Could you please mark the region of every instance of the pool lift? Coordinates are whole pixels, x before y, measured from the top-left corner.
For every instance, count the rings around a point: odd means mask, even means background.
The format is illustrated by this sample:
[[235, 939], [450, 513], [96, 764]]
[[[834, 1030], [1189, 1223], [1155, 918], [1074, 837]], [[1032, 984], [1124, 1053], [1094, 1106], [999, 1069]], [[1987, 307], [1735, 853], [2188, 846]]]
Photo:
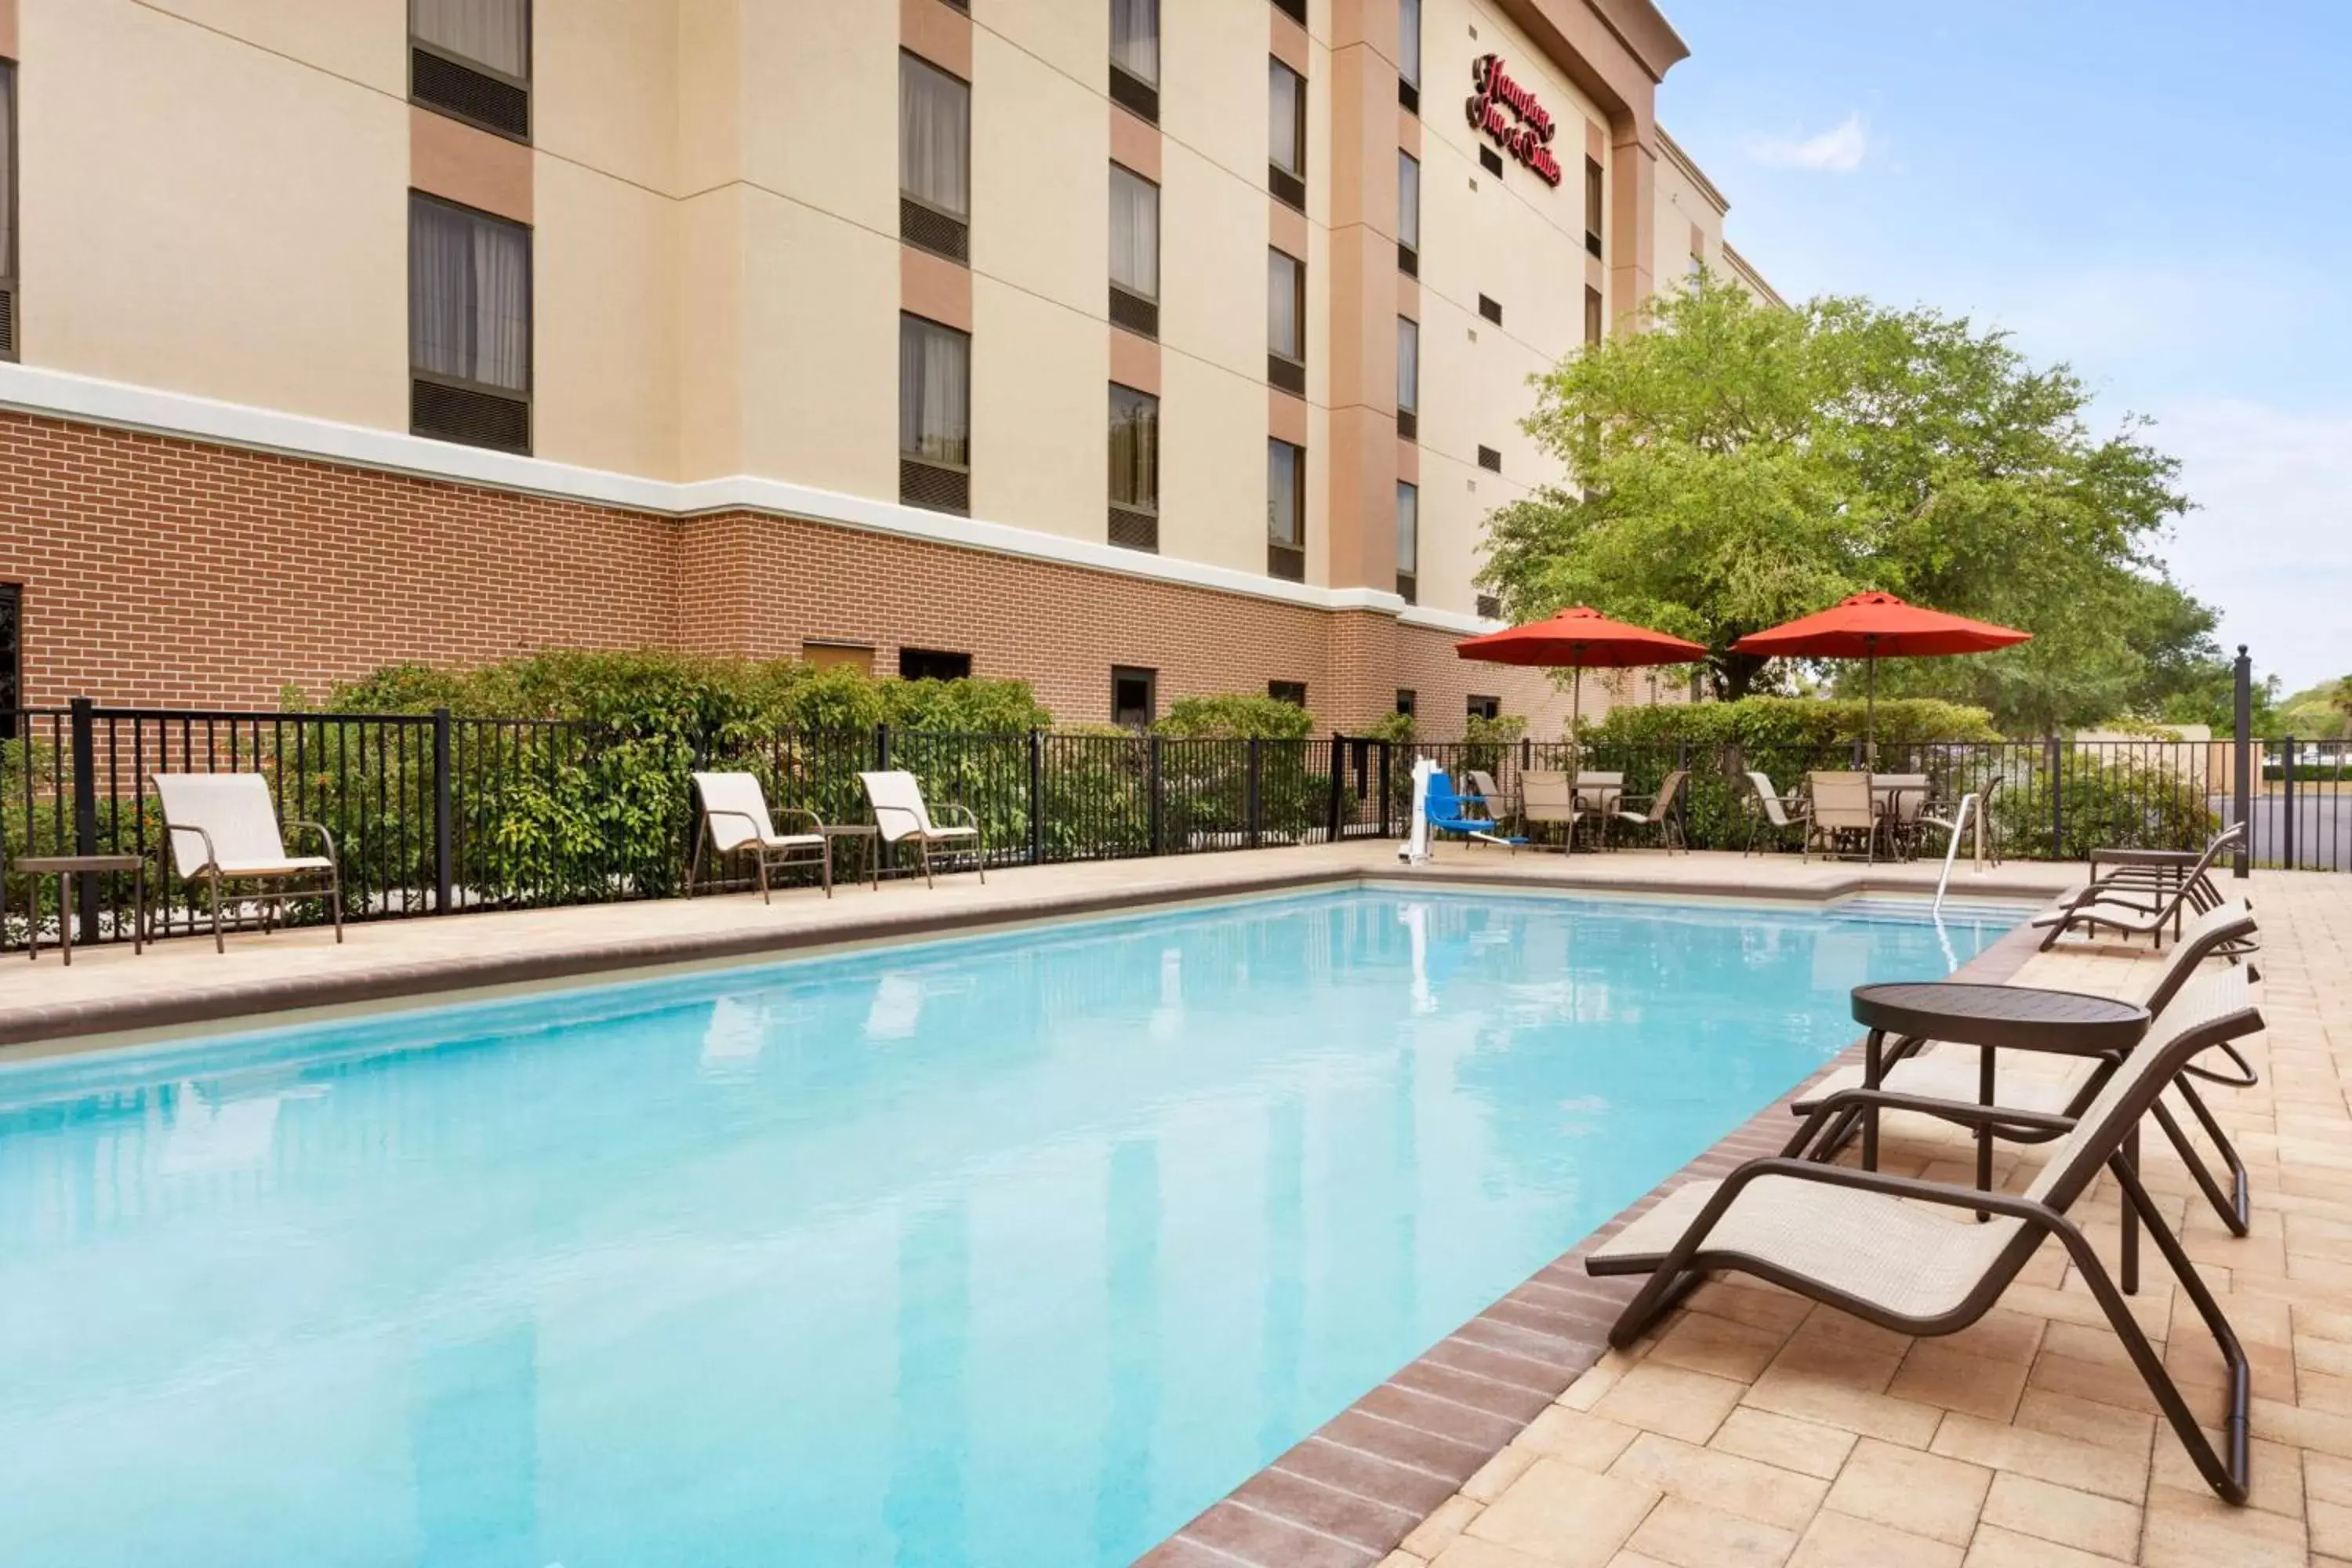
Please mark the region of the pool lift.
[[1432, 858], [1431, 827], [1428, 819], [1428, 805], [1431, 777], [1436, 770], [1434, 761], [1422, 756], [1413, 762], [1412, 804], [1407, 838], [1398, 850], [1399, 858], [1408, 864], [1421, 864]]

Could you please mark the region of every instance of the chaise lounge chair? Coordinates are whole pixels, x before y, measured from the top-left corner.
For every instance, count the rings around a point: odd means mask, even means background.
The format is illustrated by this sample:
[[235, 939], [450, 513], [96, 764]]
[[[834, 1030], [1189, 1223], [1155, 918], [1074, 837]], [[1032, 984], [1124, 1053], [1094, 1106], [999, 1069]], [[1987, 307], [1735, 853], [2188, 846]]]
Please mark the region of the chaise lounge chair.
[[286, 826], [315, 834], [324, 848], [323, 856], [289, 856], [265, 777], [257, 773], [157, 773], [150, 776], [161, 812], [169, 856], [184, 884], [205, 883], [209, 889], [212, 929], [217, 952], [225, 952], [221, 906], [224, 883], [251, 883], [255, 888], [243, 896], [262, 906], [264, 931], [283, 918], [288, 901], [306, 898], [324, 899], [339, 943], [343, 941], [338, 859], [331, 834], [321, 824], [299, 820]]
[[770, 869], [813, 859], [820, 865], [822, 884], [828, 899], [834, 890], [830, 839], [815, 813], [799, 808], [785, 808], [788, 815], [806, 818], [818, 831], [779, 835], [774, 826], [761, 787], [754, 775], [744, 772], [694, 773], [691, 779], [702, 809], [687, 884], [688, 897], [698, 880], [706, 845], [716, 857], [744, 851], [754, 858], [763, 904], [771, 903]]
[[[1917, 1102], [1979, 1107], [1991, 1105], [2071, 1120], [2083, 1114], [2120, 1064], [2107, 1058], [2068, 1058], [2066, 1071], [2048, 1076], [1994, 1078], [1991, 1048], [1904, 1038], [1888, 1045], [1879, 1088]], [[2234, 1235], [2247, 1235], [2250, 1225], [2250, 1185], [2242, 1159], [2189, 1079], [2196, 1079], [2231, 1088], [2251, 1088], [2258, 1081], [2251, 1063], [2226, 1039], [2213, 1047], [2228, 1057], [2235, 1071], [2227, 1074], [2194, 1065], [2184, 1068], [2174, 1088], [2231, 1173], [2231, 1187], [2225, 1193], [2163, 1100], [2151, 1106], [2154, 1118], [2221, 1218]], [[2209, 957], [2230, 958], [2256, 929], [2246, 906], [2235, 902], [2210, 910], [2187, 928], [2140, 1004], [2160, 1017]], [[1863, 1088], [1864, 1068], [1855, 1066], [1839, 1068], [1790, 1101], [1792, 1113], [1803, 1118], [1841, 1093]], [[2055, 1135], [2048, 1131], [2000, 1129], [1979, 1122], [1979, 1184], [1989, 1184], [1991, 1137], [2039, 1143]], [[1816, 1155], [1833, 1151], [1857, 1131], [1859, 1111], [1832, 1121]]]
[[[2047, 1237], [2056, 1237], [2198, 1469], [2217, 1494], [2235, 1505], [2248, 1498], [2250, 1369], [2237, 1336], [2147, 1191], [2126, 1152], [2129, 1136], [2166, 1087], [2199, 1052], [2261, 1026], [2242, 969], [2202, 975], [2183, 990], [2077, 1121], [1996, 1107], [1943, 1107], [1937, 1112], [1985, 1125], [2064, 1132], [2037, 1177], [2022, 1194], [1995, 1193], [1783, 1156], [1749, 1160], [1723, 1179], [1694, 1181], [1672, 1192], [1586, 1258], [1591, 1275], [1649, 1274], [1609, 1332], [1612, 1347], [1630, 1346], [1710, 1270], [1745, 1272], [1898, 1333], [1931, 1338], [1963, 1331], [1990, 1311]], [[2108, 1169], [2219, 1347], [2228, 1374], [2221, 1453], [2218, 1453], [2094, 1247], [2069, 1213]], [[1801, 1147], [1831, 1119], [1854, 1108], [1916, 1109], [1908, 1096], [1852, 1089], [1819, 1105], [1792, 1147]]]
[[890, 845], [911, 839], [917, 846], [927, 887], [932, 886], [931, 848], [971, 854], [982, 882], [985, 883], [985, 850], [977, 819], [968, 808], [950, 802], [940, 809], [960, 814], [964, 821], [943, 826], [935, 825], [913, 773], [902, 771], [860, 773], [858, 776], [865, 788], [883, 843]]
[[2209, 910], [2223, 902], [2209, 874], [2222, 854], [2233, 850], [2245, 830], [2242, 822], [2221, 832], [2195, 860], [2156, 879], [2145, 867], [2126, 867], [2088, 884], [2062, 908], [2035, 918], [2032, 924], [2047, 931], [2040, 949], [2049, 951], [2065, 932], [2079, 929], [2095, 937], [2100, 928], [2110, 927], [2125, 936], [2147, 935], [2160, 951], [2167, 924], [2181, 931], [2189, 910]]

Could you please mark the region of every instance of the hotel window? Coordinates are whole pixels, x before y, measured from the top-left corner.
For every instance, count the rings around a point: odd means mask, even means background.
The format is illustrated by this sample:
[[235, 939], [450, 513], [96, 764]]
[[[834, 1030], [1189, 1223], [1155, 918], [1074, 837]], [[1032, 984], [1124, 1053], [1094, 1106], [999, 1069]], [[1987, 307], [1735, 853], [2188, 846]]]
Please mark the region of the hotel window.
[[523, 454], [531, 448], [531, 231], [516, 224], [412, 192], [410, 203], [409, 289], [413, 434]]
[[1303, 397], [1306, 388], [1304, 325], [1306, 318], [1306, 289], [1304, 263], [1282, 251], [1269, 247], [1269, 324], [1267, 377], [1270, 385]]
[[1421, 78], [1422, 30], [1421, 0], [1399, 0], [1400, 34], [1398, 50], [1399, 83], [1399, 100], [1402, 107], [1417, 114], [1419, 110], [1419, 89]]
[[1599, 162], [1588, 156], [1585, 161], [1585, 245], [1589, 254], [1597, 258], [1603, 256], [1604, 197], [1604, 183], [1602, 168]]
[[1160, 0], [1110, 0], [1110, 95], [1113, 100], [1148, 122], [1158, 123], [1160, 58]]
[[1418, 521], [1418, 493], [1416, 485], [1400, 481], [1396, 488], [1396, 592], [1409, 605], [1417, 603]]
[[1270, 58], [1270, 153], [1269, 184], [1273, 195], [1302, 212], [1306, 206], [1307, 84], [1304, 79], [1278, 59]]
[[17, 710], [24, 706], [22, 680], [22, 584], [0, 583], [0, 740], [13, 741], [19, 738]]
[[530, 19], [529, 0], [410, 0], [410, 100], [513, 140], [527, 141], [530, 133]]
[[1109, 317], [1113, 324], [1143, 336], [1157, 338], [1160, 246], [1160, 186], [1116, 163], [1109, 165]]
[[1398, 155], [1398, 267], [1405, 275], [1417, 277], [1421, 186], [1419, 160], [1401, 151]]
[[1307, 706], [1307, 687], [1305, 682], [1276, 679], [1267, 683], [1267, 694], [1270, 699], [1301, 708]]
[[1588, 285], [1584, 292], [1584, 341], [1587, 345], [1598, 344], [1603, 337], [1604, 317], [1602, 296], [1600, 290]]
[[1304, 582], [1305, 453], [1302, 448], [1278, 439], [1268, 439], [1268, 575], [1291, 582]]
[[899, 77], [900, 222], [902, 240], [964, 264], [969, 264], [970, 175], [970, 85], [913, 54], [901, 51]]
[[899, 366], [900, 502], [959, 515], [969, 514], [970, 339], [966, 333], [915, 315], [901, 313]]
[[1397, 430], [1400, 438], [1417, 440], [1418, 384], [1418, 322], [1401, 316], [1398, 320]]
[[18, 334], [16, 308], [17, 268], [16, 64], [0, 60], [0, 359], [16, 360], [18, 356]]
[[946, 651], [903, 647], [898, 652], [898, 671], [900, 679], [948, 680], [969, 679], [971, 673], [971, 656], [968, 653]]
[[1109, 389], [1108, 457], [1108, 541], [1114, 545], [1151, 552], [1158, 549], [1158, 397], [1114, 383]]
[[1395, 692], [1394, 712], [1410, 717], [1415, 714], [1417, 703], [1417, 692], [1412, 689], [1397, 689]]
[[1156, 719], [1156, 669], [1129, 667], [1113, 667], [1111, 673], [1111, 699], [1112, 721], [1115, 724], [1138, 730], [1148, 728]]
[[1467, 717], [1490, 720], [1499, 719], [1501, 706], [1499, 698], [1495, 696], [1472, 694], [1466, 698], [1465, 711]]

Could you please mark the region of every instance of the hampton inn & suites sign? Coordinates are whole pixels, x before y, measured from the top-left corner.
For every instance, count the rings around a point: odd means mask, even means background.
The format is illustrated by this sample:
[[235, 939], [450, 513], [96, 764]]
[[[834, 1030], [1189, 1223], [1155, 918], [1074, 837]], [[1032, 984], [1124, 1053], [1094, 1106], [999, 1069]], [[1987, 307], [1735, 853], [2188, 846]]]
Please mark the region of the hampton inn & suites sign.
[[1465, 104], [1468, 123], [1554, 188], [1561, 183], [1561, 170], [1549, 147], [1557, 124], [1532, 91], [1509, 76], [1499, 55], [1488, 53], [1472, 62], [1474, 92]]

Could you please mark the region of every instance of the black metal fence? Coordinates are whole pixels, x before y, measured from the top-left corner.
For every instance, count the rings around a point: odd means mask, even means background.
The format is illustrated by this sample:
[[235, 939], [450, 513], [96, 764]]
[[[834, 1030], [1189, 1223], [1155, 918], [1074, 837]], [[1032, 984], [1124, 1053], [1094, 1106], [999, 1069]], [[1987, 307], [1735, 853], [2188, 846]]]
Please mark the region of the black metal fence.
[[[1195, 740], [1095, 733], [954, 734], [900, 730], [687, 741], [582, 723], [419, 715], [246, 712], [103, 708], [79, 703], [0, 715], [0, 837], [10, 863], [28, 855], [131, 853], [147, 859], [156, 930], [195, 930], [199, 914], [176, 876], [161, 876], [163, 837], [150, 777], [168, 772], [263, 773], [285, 824], [316, 823], [331, 837], [343, 871], [345, 919], [362, 920], [673, 896], [685, 890], [695, 823], [690, 774], [698, 768], [746, 769], [759, 775], [772, 805], [845, 823], [867, 817], [859, 771], [902, 767], [917, 775], [929, 800], [963, 805], [978, 818], [991, 864], [1061, 862], [1402, 836], [1409, 814], [1412, 761], [1425, 755], [1464, 780], [1476, 769], [1508, 796], [1528, 772], [1571, 765], [1564, 742], [1405, 744], [1342, 736], [1296, 741]], [[2097, 846], [2197, 848], [2225, 821], [2249, 820], [2253, 863], [2352, 870], [2352, 787], [2343, 758], [2298, 742], [2152, 742], [1882, 744], [1875, 770], [1925, 774], [1934, 800], [1984, 795], [2001, 852], [2013, 858], [2077, 859]], [[1750, 837], [1754, 774], [1789, 793], [1813, 769], [1860, 767], [1858, 748], [1631, 746], [1602, 742], [1581, 746], [1578, 767], [1621, 773], [1628, 795], [1649, 795], [1671, 771], [1685, 771], [1680, 818], [1694, 848], [1741, 848]], [[131, 877], [83, 877], [73, 916], [78, 942], [127, 938], [133, 906]], [[55, 880], [35, 888], [12, 884], [5, 943], [21, 946], [29, 922], [56, 931]]]

